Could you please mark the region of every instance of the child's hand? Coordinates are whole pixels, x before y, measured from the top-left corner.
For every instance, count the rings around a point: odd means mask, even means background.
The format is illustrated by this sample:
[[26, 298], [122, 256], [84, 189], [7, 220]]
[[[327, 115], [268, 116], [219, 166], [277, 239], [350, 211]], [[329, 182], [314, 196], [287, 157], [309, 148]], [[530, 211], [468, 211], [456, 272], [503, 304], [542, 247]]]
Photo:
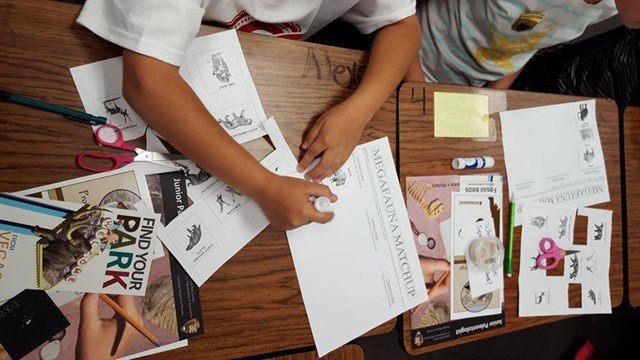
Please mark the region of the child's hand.
[[301, 146], [305, 153], [297, 168], [299, 172], [304, 171], [315, 158], [322, 153], [322, 157], [318, 164], [304, 176], [308, 179], [318, 182], [336, 172], [349, 157], [358, 143], [365, 125], [370, 119], [369, 114], [356, 106], [345, 102], [334, 107], [322, 115], [310, 130]]
[[[126, 352], [130, 344], [139, 334], [135, 328], [123, 320], [119, 315], [115, 315], [111, 318], [107, 319], [100, 318], [98, 313], [99, 295], [94, 293], [86, 293], [81, 301], [80, 312], [80, 322], [78, 328], [78, 339], [76, 345], [76, 359], [114, 359], [123, 356]], [[116, 302], [135, 320], [142, 324], [142, 318], [137, 310], [132, 296], [126, 295], [120, 295], [116, 298]]]
[[337, 196], [332, 193], [327, 186], [314, 183], [300, 179], [290, 177], [274, 175], [270, 178], [261, 194], [253, 197], [256, 201], [268, 218], [272, 225], [279, 229], [288, 230], [296, 228], [313, 222], [326, 223], [333, 219], [334, 214], [332, 212], [322, 213], [317, 211], [309, 199], [312, 196], [326, 196], [333, 202], [337, 201]]

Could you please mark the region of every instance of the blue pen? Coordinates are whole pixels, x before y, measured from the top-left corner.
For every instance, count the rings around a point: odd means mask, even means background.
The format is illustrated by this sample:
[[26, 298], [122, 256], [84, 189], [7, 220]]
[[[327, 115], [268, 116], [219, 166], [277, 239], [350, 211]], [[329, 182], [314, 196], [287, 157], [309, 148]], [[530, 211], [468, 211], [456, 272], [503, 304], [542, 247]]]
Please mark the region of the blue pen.
[[99, 125], [106, 124], [107, 120], [105, 117], [96, 116], [83, 112], [56, 105], [50, 104], [42, 101], [29, 98], [23, 96], [0, 90], [0, 100], [3, 100], [30, 106], [40, 109], [58, 113], [71, 120], [92, 125]]

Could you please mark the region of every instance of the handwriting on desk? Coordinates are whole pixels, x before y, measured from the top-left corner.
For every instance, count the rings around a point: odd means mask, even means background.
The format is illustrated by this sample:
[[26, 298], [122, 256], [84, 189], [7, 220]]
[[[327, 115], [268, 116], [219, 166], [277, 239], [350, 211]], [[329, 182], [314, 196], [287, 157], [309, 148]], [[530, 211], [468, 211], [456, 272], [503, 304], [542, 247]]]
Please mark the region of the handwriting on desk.
[[304, 70], [302, 74], [303, 79], [312, 76], [314, 69], [317, 80], [330, 79], [335, 83], [341, 86], [351, 89], [355, 89], [360, 82], [364, 72], [363, 66], [354, 61], [349, 65], [332, 63], [328, 50], [320, 51], [313, 48], [314, 47], [308, 47]]
[[423, 86], [418, 89], [417, 89], [413, 87], [411, 89], [411, 103], [422, 103], [422, 115], [426, 115], [426, 88]]

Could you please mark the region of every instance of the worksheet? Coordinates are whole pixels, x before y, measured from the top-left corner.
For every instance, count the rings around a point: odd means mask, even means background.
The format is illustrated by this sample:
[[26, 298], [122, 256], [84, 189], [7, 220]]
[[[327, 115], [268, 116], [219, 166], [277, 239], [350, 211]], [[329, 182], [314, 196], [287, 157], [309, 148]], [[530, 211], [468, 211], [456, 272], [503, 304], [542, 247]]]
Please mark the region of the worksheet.
[[[179, 73], [195, 92], [205, 106], [223, 128], [240, 144], [266, 135], [262, 123], [266, 117], [246, 62], [235, 29], [195, 38], [187, 50], [184, 65], [179, 69]], [[107, 118], [109, 123], [121, 128], [125, 140], [135, 139], [145, 134], [147, 124], [124, 99], [122, 77], [123, 73], [122, 56], [72, 68], [70, 70], [86, 112]]]
[[[166, 226], [160, 237], [163, 242], [199, 287], [219, 268], [269, 224], [268, 220], [256, 202], [227, 184], [217, 179], [214, 183], [200, 199], [194, 203]], [[261, 164], [274, 173], [281, 174], [294, 172], [297, 164], [274, 119], [272, 118], [264, 123], [273, 144], [276, 149], [262, 160]]]
[[521, 225], [522, 201], [529, 200], [551, 204], [569, 204], [576, 207], [582, 207], [610, 201], [604, 158], [597, 126], [595, 100], [577, 102], [501, 112], [502, 138], [509, 186], [510, 200], [517, 202], [516, 225]]
[[[539, 316], [577, 314], [611, 313], [609, 281], [612, 212], [608, 210], [585, 208], [577, 208], [566, 205], [553, 205], [525, 202], [523, 212], [523, 221], [520, 251], [519, 296], [519, 316]], [[558, 264], [548, 269], [542, 269], [537, 259], [545, 253], [540, 246], [543, 238], [551, 239], [562, 252], [558, 254]], [[586, 239], [575, 239], [574, 228], [581, 217], [586, 217], [587, 234]], [[543, 263], [551, 266], [551, 260], [547, 260]]]
[[349, 184], [349, 190], [332, 205], [335, 216], [332, 221], [326, 224], [313, 223], [287, 232], [290, 247], [305, 306], [318, 353], [322, 356], [390, 319], [426, 301], [427, 294], [407, 213], [387, 137], [357, 146], [342, 170], [347, 175], [344, 184]]

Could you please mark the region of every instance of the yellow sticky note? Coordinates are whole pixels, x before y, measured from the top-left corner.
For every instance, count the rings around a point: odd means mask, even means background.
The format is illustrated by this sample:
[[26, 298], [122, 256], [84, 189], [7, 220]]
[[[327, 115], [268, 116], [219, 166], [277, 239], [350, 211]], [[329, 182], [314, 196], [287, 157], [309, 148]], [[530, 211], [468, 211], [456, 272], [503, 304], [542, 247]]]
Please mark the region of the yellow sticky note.
[[488, 96], [483, 95], [456, 93], [434, 92], [434, 133], [435, 137], [463, 137], [477, 138], [489, 136], [489, 101]]

